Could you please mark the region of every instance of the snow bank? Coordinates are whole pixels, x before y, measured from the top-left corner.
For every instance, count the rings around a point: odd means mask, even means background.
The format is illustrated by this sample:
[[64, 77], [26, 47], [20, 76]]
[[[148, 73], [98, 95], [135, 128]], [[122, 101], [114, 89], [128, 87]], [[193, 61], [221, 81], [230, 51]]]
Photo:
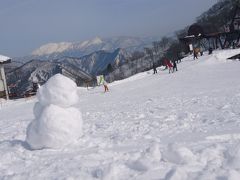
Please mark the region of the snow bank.
[[214, 52], [214, 56], [218, 59], [225, 60], [235, 55], [240, 54], [240, 49], [229, 49], [225, 50], [216, 50], [218, 51]]
[[196, 159], [195, 155], [193, 154], [191, 150], [185, 147], [179, 147], [175, 144], [170, 144], [167, 150], [164, 154], [164, 157], [167, 161], [178, 164], [188, 164], [194, 162]]
[[46, 84], [39, 89], [37, 95], [39, 102], [36, 103], [33, 109], [35, 118], [29, 125], [27, 129], [27, 135], [26, 140], [32, 149], [53, 148], [59, 148], [74, 142], [82, 135], [82, 118], [81, 112], [77, 109], [71, 106], [77, 103], [78, 99], [77, 92], [77, 87], [75, 83], [71, 80], [59, 74], [57, 74], [50, 79]]

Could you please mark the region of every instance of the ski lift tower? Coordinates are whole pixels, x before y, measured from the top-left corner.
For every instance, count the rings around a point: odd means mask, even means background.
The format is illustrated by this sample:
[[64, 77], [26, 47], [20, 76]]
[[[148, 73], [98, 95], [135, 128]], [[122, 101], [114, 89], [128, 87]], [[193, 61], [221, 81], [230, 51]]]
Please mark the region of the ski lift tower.
[[12, 60], [8, 57], [0, 55], [0, 93], [3, 94], [1, 93], [5, 94], [5, 96], [7, 100], [9, 99], [8, 90], [7, 86], [5, 73], [4, 68], [4, 64], [10, 63], [11, 61]]

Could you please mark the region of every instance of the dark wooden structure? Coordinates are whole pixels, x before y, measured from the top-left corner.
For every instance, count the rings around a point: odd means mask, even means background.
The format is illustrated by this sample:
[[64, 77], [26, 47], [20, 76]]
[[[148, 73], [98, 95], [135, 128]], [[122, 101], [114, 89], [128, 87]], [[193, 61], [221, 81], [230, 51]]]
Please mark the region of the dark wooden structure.
[[76, 82], [77, 86], [87, 87], [90, 86], [95, 86], [97, 85], [97, 81], [96, 77], [95, 77], [91, 75], [86, 72], [82, 71], [82, 70], [75, 66], [71, 66], [71, 68], [67, 67], [69, 66], [60, 65], [59, 66], [61, 70], [61, 74], [62, 74], [72, 79]]
[[5, 72], [4, 67], [5, 64], [11, 63], [11, 59], [8, 57], [0, 55], [0, 98], [2, 98], [2, 97], [7, 99], [8, 101], [9, 97], [8, 88], [6, 80]]
[[230, 48], [230, 47], [234, 48], [238, 46], [240, 46], [239, 41], [240, 43], [240, 8], [238, 5], [235, 9], [231, 22], [220, 29], [214, 28], [216, 27], [212, 24], [202, 26], [197, 24], [195, 24], [191, 25], [188, 31], [188, 36], [178, 39], [184, 44], [189, 46], [191, 43], [193, 46], [193, 48], [202, 48], [206, 50], [210, 48], [215, 49], [222, 48], [220, 49]]

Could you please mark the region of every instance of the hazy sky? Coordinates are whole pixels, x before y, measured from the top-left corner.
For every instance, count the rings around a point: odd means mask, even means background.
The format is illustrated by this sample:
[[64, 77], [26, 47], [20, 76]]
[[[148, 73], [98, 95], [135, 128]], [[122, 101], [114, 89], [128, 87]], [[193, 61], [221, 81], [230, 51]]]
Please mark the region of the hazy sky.
[[129, 36], [161, 36], [169, 34], [190, 24], [203, 12], [210, 8], [218, 0], [0, 0], [0, 53], [12, 57], [17, 56], [28, 55], [35, 49], [44, 44], [51, 42], [61, 42], [65, 41], [72, 42], [79, 42], [96, 37]]

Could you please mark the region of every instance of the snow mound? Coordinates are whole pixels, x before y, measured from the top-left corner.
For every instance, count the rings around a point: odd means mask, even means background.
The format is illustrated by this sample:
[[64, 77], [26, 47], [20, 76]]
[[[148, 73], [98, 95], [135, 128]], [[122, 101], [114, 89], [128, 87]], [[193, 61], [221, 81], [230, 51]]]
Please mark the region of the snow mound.
[[77, 86], [75, 82], [68, 78], [60, 74], [57, 74], [49, 79], [45, 85], [41, 86], [37, 94], [38, 99], [42, 106], [53, 104], [63, 107], [68, 107], [72, 105], [74, 105], [78, 103], [79, 99], [77, 92]]
[[170, 170], [167, 174], [165, 178], [165, 180], [186, 180], [188, 179], [187, 174], [183, 168], [182, 169], [180, 168], [174, 168]]
[[159, 144], [155, 143], [153, 145], [146, 150], [146, 154], [144, 155], [146, 155], [148, 159], [159, 162], [162, 158], [162, 155], [160, 149]]
[[[228, 180], [239, 180], [240, 178], [240, 173], [238, 171], [234, 170], [230, 170], [228, 173]], [[227, 180], [227, 177], [226, 178]]]
[[190, 164], [196, 161], [196, 157], [195, 156], [190, 149], [189, 149], [185, 147], [179, 147], [175, 144], [170, 144], [168, 148], [167, 152], [164, 153], [164, 158], [168, 161], [173, 162], [171, 163], [182, 164]]
[[233, 147], [233, 148], [229, 150], [227, 154], [228, 154], [228, 164], [231, 168], [240, 169], [240, 143], [235, 146], [237, 147]]
[[77, 103], [78, 98], [77, 93], [77, 88], [75, 83], [71, 80], [59, 74], [52, 77], [45, 85], [41, 87], [38, 93], [38, 98], [39, 102], [36, 103], [33, 109], [34, 114], [35, 118], [29, 125], [27, 129], [27, 135], [26, 140], [32, 149], [55, 148], [60, 148], [67, 145], [72, 143], [78, 139], [82, 134], [82, 117], [81, 113], [78, 109], [71, 106]]

